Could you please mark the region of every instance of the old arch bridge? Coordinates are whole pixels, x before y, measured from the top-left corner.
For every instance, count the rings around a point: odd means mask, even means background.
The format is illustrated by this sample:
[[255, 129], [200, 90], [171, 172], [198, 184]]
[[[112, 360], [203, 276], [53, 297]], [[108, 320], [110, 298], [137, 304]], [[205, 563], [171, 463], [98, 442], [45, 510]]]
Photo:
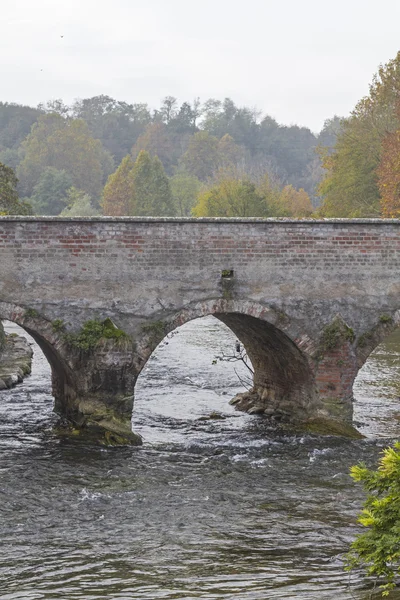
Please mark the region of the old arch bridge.
[[400, 222], [391, 220], [296, 220], [119, 218], [73, 218], [0, 217], [0, 319], [10, 319], [23, 327], [40, 345], [51, 364], [56, 411], [76, 427], [138, 441], [130, 426], [135, 381], [155, 347], [168, 332], [187, 321], [210, 314], [224, 322], [244, 344], [255, 368], [253, 392], [242, 399], [242, 404], [301, 424], [325, 418], [339, 424], [351, 423], [353, 379], [371, 351], [398, 324], [400, 303]]

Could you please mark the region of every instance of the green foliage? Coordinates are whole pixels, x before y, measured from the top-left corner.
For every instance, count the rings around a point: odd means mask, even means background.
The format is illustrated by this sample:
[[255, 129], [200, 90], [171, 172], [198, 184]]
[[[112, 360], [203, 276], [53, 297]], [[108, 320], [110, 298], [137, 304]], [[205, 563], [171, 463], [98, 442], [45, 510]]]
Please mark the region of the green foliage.
[[201, 189], [201, 184], [198, 178], [183, 171], [179, 172], [170, 179], [170, 187], [174, 202], [175, 210], [177, 216], [184, 217], [190, 216], [192, 210], [195, 205]]
[[150, 153], [141, 150], [136, 161], [132, 172], [133, 186], [133, 193], [130, 207], [129, 214], [133, 216], [174, 216], [175, 212], [173, 199], [168, 178], [158, 157], [151, 158]]
[[151, 121], [150, 112], [146, 104], [129, 104], [125, 102], [116, 100], [106, 95], [102, 95], [76, 101], [72, 108], [73, 117], [86, 121], [93, 138], [100, 140], [103, 146], [115, 160], [117, 164], [129, 153], [133, 145]]
[[0, 215], [22, 215], [31, 214], [31, 206], [24, 202], [19, 201], [17, 190], [17, 180], [14, 170], [1, 163], [0, 164]]
[[33, 193], [30, 199], [35, 214], [42, 215], [58, 215], [65, 208], [68, 203], [68, 189], [72, 187], [73, 183], [73, 179], [71, 175], [64, 170], [60, 170], [53, 167], [46, 167], [41, 174], [39, 179], [33, 189]]
[[23, 144], [24, 157], [17, 170], [22, 192], [28, 196], [32, 193], [44, 169], [49, 166], [65, 171], [72, 177], [74, 186], [90, 194], [95, 198], [99, 198], [102, 190], [104, 157], [105, 152], [99, 140], [95, 140], [91, 135], [87, 124], [82, 119], [66, 119], [58, 114], [52, 113], [40, 117]]
[[28, 308], [25, 310], [24, 317], [29, 318], [37, 318], [39, 315], [38, 311], [35, 309], [32, 308]]
[[186, 171], [197, 178], [201, 181], [205, 181], [212, 177], [218, 167], [219, 161], [218, 139], [210, 134], [206, 131], [202, 131], [194, 134], [191, 138], [186, 152], [181, 159], [181, 163]]
[[371, 332], [366, 332], [359, 336], [357, 343], [357, 346], [361, 348], [368, 346], [370, 343], [374, 338], [374, 334]]
[[[0, 102], [0, 150], [9, 149], [17, 149], [26, 136], [29, 134], [32, 126], [43, 112], [39, 109], [12, 103], [7, 103]], [[13, 167], [15, 165], [7, 165]]]
[[382, 314], [379, 318], [379, 320], [380, 322], [385, 324], [386, 323], [393, 323], [393, 319], [392, 316], [386, 314]]
[[64, 321], [61, 319], [56, 319], [52, 321], [52, 327], [55, 332], [59, 332], [63, 330], [64, 328]]
[[244, 181], [233, 179], [224, 179], [207, 191], [200, 195], [196, 206], [194, 207], [193, 212], [196, 217], [265, 217], [270, 215], [268, 206], [261, 195], [258, 193], [255, 185], [249, 181]]
[[86, 352], [94, 349], [98, 345], [101, 340], [108, 339], [112, 339], [118, 341], [127, 340], [128, 336], [125, 332], [115, 326], [111, 320], [108, 317], [105, 321], [94, 320], [90, 320], [84, 323], [80, 331], [75, 334], [67, 334], [64, 336], [67, 343], [73, 347]]
[[346, 340], [351, 343], [355, 340], [355, 335], [353, 329], [349, 327], [342, 321], [336, 318], [333, 322], [325, 327], [321, 339], [321, 350], [326, 351], [334, 350], [342, 341]]
[[66, 202], [68, 203], [68, 207], [63, 210], [60, 214], [60, 216], [65, 217], [75, 217], [80, 216], [84, 217], [97, 216], [100, 214], [92, 205], [90, 196], [81, 190], [77, 190], [77, 189], [73, 187], [68, 190], [67, 195]]
[[365, 571], [366, 575], [376, 577], [381, 582], [382, 596], [389, 596], [389, 591], [395, 587], [396, 577], [400, 576], [400, 443], [396, 442], [394, 446], [384, 450], [377, 470], [371, 470], [362, 464], [351, 467], [351, 475], [354, 480], [363, 484], [364, 489], [368, 495], [358, 522], [369, 530], [364, 533], [360, 534], [352, 544], [350, 553], [348, 555], [348, 570], [360, 567]]

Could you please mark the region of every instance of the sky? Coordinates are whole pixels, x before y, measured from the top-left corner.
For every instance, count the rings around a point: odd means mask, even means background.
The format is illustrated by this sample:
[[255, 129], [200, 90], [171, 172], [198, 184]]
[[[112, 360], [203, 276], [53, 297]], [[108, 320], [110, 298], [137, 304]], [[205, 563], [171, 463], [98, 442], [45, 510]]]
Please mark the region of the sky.
[[332, 2], [317, 0], [203, 0], [106, 0], [71, 0], [61, 3], [51, 0], [0, 0], [2, 31], [0, 39], [0, 101], [21, 103], [33, 106], [51, 99], [61, 98], [68, 104], [77, 99], [103, 94], [131, 103], [146, 102], [152, 108], [158, 107], [163, 97], [170, 95], [177, 97], [180, 102], [230, 97], [240, 106], [249, 106], [273, 117], [280, 123], [306, 126], [316, 133], [321, 129], [325, 120], [336, 115], [347, 116], [359, 99], [368, 93], [368, 86], [380, 65], [395, 57], [400, 48], [400, 0], [336, 0]]

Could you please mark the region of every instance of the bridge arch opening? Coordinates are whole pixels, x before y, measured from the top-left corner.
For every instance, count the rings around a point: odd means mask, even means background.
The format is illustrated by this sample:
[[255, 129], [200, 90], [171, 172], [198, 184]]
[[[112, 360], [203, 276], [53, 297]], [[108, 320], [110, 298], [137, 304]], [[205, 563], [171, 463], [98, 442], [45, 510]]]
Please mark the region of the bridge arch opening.
[[41, 317], [33, 311], [28, 312], [23, 308], [19, 306], [0, 302], [0, 322], [8, 321], [15, 324], [23, 329], [34, 341], [42, 351], [48, 363], [51, 370], [52, 390], [52, 394], [55, 400], [54, 411], [65, 414], [64, 407], [66, 398], [70, 398], [74, 393], [71, 384], [72, 379], [69, 366], [66, 360], [60, 351], [62, 343], [57, 333], [50, 322]]
[[[156, 377], [150, 367], [153, 361], [159, 364], [167, 379], [172, 375], [179, 379], [185, 368], [185, 361], [189, 360], [191, 366], [193, 348], [188, 348], [187, 339], [179, 352], [175, 343], [170, 343], [168, 337], [173, 336], [184, 341], [185, 335], [181, 336], [182, 325], [190, 325], [193, 345], [198, 347], [202, 343], [201, 335], [197, 335], [193, 325], [197, 323], [206, 322], [206, 333], [203, 338], [203, 343], [211, 346], [212, 352], [208, 359], [207, 371], [212, 375], [213, 359], [217, 361], [221, 351], [208, 338], [208, 332], [213, 326], [217, 331], [216, 335], [230, 340], [230, 347], [223, 350], [225, 355], [235, 356], [236, 342], [246, 351], [255, 374], [249, 379], [249, 373], [241, 373], [248, 383], [247, 391], [242, 385], [241, 394], [235, 398], [236, 407], [240, 410], [256, 414], [264, 414], [276, 420], [292, 421], [305, 420], [313, 411], [317, 401], [316, 388], [313, 371], [305, 350], [299, 346], [305, 340], [296, 324], [290, 323], [281, 312], [279, 313], [265, 306], [249, 302], [244, 303], [226, 302], [222, 300], [203, 304], [184, 309], [170, 321], [167, 336], [148, 353], [146, 361], [151, 358], [150, 363], [146, 363], [135, 387], [136, 409], [141, 404], [144, 395], [150, 400], [152, 384], [151, 379]], [[227, 369], [231, 378], [231, 387], [239, 388], [240, 382], [234, 372]], [[169, 373], [166, 364], [166, 345], [173, 349], [170, 356]], [[226, 390], [226, 405], [234, 394]], [[224, 334], [218, 322], [224, 326], [229, 335]], [[182, 377], [193, 378], [190, 372]], [[206, 374], [201, 372], [201, 377], [206, 378]], [[135, 409], [132, 416], [135, 423]], [[159, 356], [161, 348], [163, 356]]]
[[400, 328], [396, 318], [392, 322], [388, 321], [382, 326], [376, 329], [373, 335], [367, 335], [364, 342], [362, 337], [361, 351], [358, 356], [360, 368], [355, 378], [353, 387], [354, 399], [354, 422], [362, 433], [376, 436], [393, 437], [398, 436], [400, 428]]

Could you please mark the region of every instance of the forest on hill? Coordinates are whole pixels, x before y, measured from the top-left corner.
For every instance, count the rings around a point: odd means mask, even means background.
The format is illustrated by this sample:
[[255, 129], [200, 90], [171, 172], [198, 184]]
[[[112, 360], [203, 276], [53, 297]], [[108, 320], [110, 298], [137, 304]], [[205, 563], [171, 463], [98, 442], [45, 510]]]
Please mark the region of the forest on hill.
[[400, 215], [400, 52], [396, 57], [381, 67], [372, 80], [369, 95], [360, 101], [346, 120], [335, 116], [325, 122], [322, 131], [316, 134], [304, 127], [280, 125], [271, 117], [248, 107], [238, 107], [232, 99], [185, 102], [181, 104], [172, 95], [163, 99], [159, 108], [153, 111], [145, 104], [130, 104], [103, 95], [76, 101], [70, 106], [57, 99], [34, 107], [0, 102], [0, 214], [28, 213], [42, 215], [110, 215], [267, 217], [271, 216], [368, 217], [379, 216], [394, 217]]
[[[211, 203], [211, 210], [218, 212], [218, 206], [225, 203], [225, 214], [234, 216], [310, 214], [316, 202], [316, 191], [322, 174], [321, 159], [316, 150], [319, 145], [330, 151], [335, 143], [339, 122], [337, 117], [329, 121], [317, 136], [305, 127], [279, 125], [275, 120], [247, 107], [238, 107], [229, 97], [222, 101], [211, 99], [202, 104], [197, 100], [180, 104], [175, 97], [165, 97], [159, 108], [152, 111], [144, 104], [129, 104], [104, 95], [76, 101], [71, 107], [58, 100], [52, 101], [35, 108], [0, 102], [0, 163], [14, 170], [18, 179], [17, 192], [25, 207], [32, 206], [33, 213], [54, 215], [83, 210], [92, 214], [105, 210], [106, 214], [157, 214], [190, 216], [194, 205]], [[133, 196], [140, 199], [138, 205]]]

